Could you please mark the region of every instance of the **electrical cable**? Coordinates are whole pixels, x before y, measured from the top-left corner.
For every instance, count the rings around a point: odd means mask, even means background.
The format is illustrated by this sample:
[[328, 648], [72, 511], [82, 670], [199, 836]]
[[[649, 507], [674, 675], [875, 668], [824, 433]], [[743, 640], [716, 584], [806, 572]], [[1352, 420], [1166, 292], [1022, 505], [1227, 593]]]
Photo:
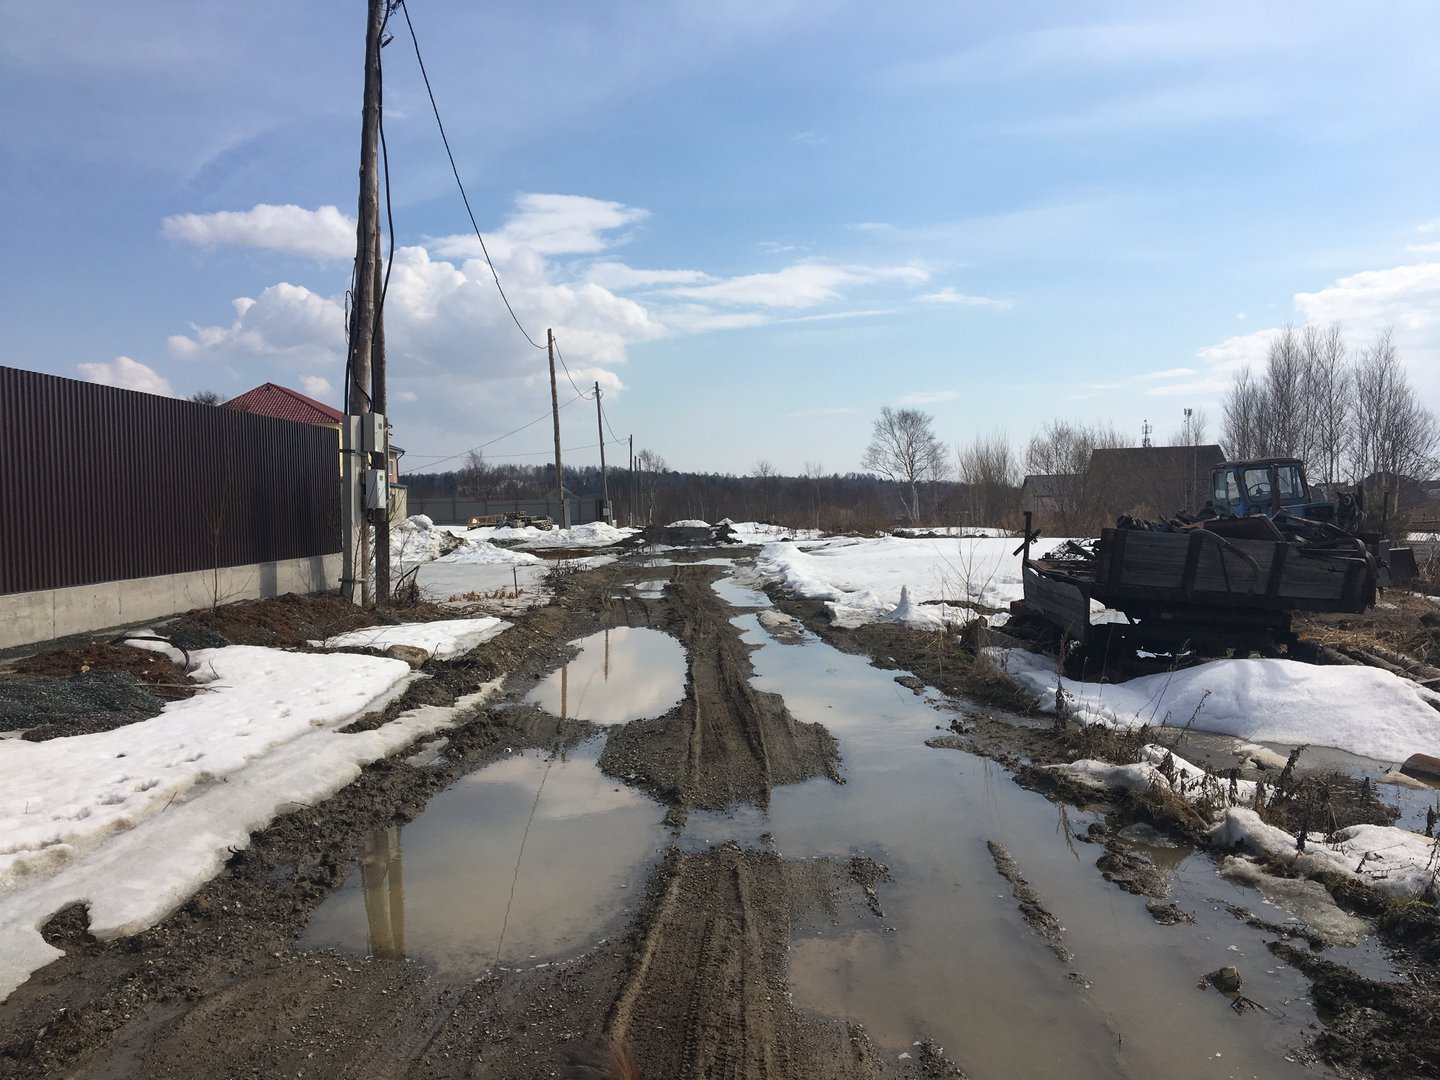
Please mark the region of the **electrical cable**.
[[620, 437], [614, 432], [613, 427], [608, 419], [608, 415], [605, 411], [602, 400], [600, 408], [601, 414], [604, 420], [606, 428], [609, 430], [612, 440], [617, 443], [622, 443], [628, 441]]
[[560, 359], [562, 367], [572, 387], [576, 392], [587, 400], [593, 400], [595, 396], [594, 391], [588, 392], [582, 392], [575, 383], [573, 378], [569, 372], [559, 345], [558, 339], [555, 339], [555, 348], [556, 356]]
[[397, 4], [404, 14], [416, 57], [450, 165], [473, 229], [480, 243], [482, 252], [491, 271], [498, 291], [515, 324], [530, 345], [538, 349], [546, 347], [535, 341], [520, 322], [504, 290], [469, 202], [443, 124], [423, 60], [418, 42], [408, 10], [408, 5], [402, 0]]
[[[552, 412], [547, 410], [544, 414], [522, 426], [495, 438], [461, 452], [443, 457], [428, 464], [424, 468], [433, 468], [437, 465], [456, 459], [494, 444], [531, 427], [552, 416]], [[578, 396], [560, 405], [562, 410], [582, 398]], [[409, 454], [408, 457], [414, 458], [428, 456], [422, 455]]]

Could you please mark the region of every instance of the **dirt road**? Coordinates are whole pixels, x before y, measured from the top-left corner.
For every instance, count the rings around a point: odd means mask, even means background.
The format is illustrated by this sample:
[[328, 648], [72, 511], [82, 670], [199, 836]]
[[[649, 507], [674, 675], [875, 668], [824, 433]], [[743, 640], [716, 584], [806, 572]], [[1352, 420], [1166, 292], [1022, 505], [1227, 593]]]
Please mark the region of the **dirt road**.
[[[161, 924], [132, 938], [102, 945], [87, 936], [82, 908], [54, 918], [46, 936], [67, 953], [0, 1006], [0, 1077], [499, 1077], [564, 1076], [571, 1057], [616, 1040], [630, 1048], [645, 1078], [960, 1076], [959, 1070], [931, 1043], [877, 1046], [863, 1028], [808, 1013], [792, 1004], [797, 927], [840, 928], [842, 948], [880, 941], [894, 962], [924, 967], [931, 935], [955, 932], [930, 909], [908, 913], [921, 939], [902, 942], [876, 896], [889, 890], [887, 868], [863, 856], [786, 857], [765, 833], [731, 844], [724, 813], [771, 805], [799, 784], [863, 796], [827, 727], [797, 719], [783, 697], [754, 687], [751, 649], [713, 585], [722, 568], [684, 563], [658, 568], [624, 562], [566, 579], [555, 603], [531, 612], [467, 660], [431, 667], [405, 698], [355, 726], [373, 728], [415, 703], [448, 704], [490, 679], [505, 678], [502, 694], [452, 731], [439, 761], [381, 760], [327, 802], [280, 818], [231, 859], [224, 872]], [[664, 630], [682, 642], [688, 658], [683, 700], [662, 715], [610, 729], [597, 762], [613, 787], [639, 790], [666, 806], [664, 849], [645, 866], [643, 888], [616, 933], [561, 962], [481, 965], [442, 971], [420, 962], [317, 951], [298, 944], [313, 916], [347, 882], [376, 832], [415, 821], [447, 788], [526, 747], [560, 758], [604, 733], [584, 721], [556, 719], [522, 700], [585, 634], [620, 626]], [[1293, 931], [1237, 909], [1234, 918], [1273, 936], [1271, 950], [1314, 982], [1326, 1027], [1314, 1050], [1354, 1076], [1420, 1076], [1436, 1061], [1434, 963], [1440, 932], [1414, 912], [1373, 911], [1409, 982], [1389, 989], [1286, 950]], [[813, 604], [781, 605], [833, 644], [952, 693], [963, 704], [949, 731], [928, 739], [934, 761], [958, 748], [1002, 763], [1035, 785], [1035, 762], [1127, 752], [1103, 734], [1025, 721], [1005, 712], [1014, 691], [975, 672], [954, 642], [888, 625], [836, 632]], [[978, 924], [1002, 936], [1000, 965], [1032, 964], [1070, 1012], [1111, 960], [1094, 945], [1115, 931], [1117, 914], [1098, 894], [1067, 916], [1065, 928], [1044, 906], [1056, 874], [1033, 845], [1017, 862], [997, 841], [988, 846], [942, 820], [904, 822], [908, 831], [936, 830], [938, 852], [974, 840], [987, 866], [972, 879], [938, 882], [939, 891], [976, 885], [996, 913], [1016, 920]], [[1101, 863], [1117, 849], [1115, 833], [1142, 812], [1159, 819], [1160, 807], [1103, 802], [1093, 792], [1052, 789], [1072, 861], [1090, 841]], [[1087, 1076], [1124, 1061], [1097, 1005], [1094, 1031], [1072, 1036], [1097, 1055]], [[1150, 900], [1156, 923], [1193, 920], [1192, 910]], [[711, 844], [681, 834], [688, 818], [711, 821]], [[1157, 877], [1149, 859], [1126, 850], [1133, 879]], [[1091, 824], [1071, 834], [1065, 806], [1078, 804]], [[975, 1032], [1005, 1059], [1004, 1032]], [[913, 764], [871, 783], [886, 785], [918, 775]], [[1069, 969], [1070, 949], [1086, 949], [1083, 977]], [[1026, 844], [1010, 816], [988, 823]], [[1146, 890], [1106, 873], [1101, 889]], [[1159, 992], [1196, 991], [1167, 973]], [[995, 995], [979, 984], [962, 990], [973, 1003]], [[874, 680], [890, 695], [912, 696], [882, 675]], [[877, 811], [903, 798], [884, 787]], [[660, 574], [664, 591], [632, 586]], [[958, 997], [948, 968], [933, 976]], [[1110, 970], [1112, 986], [1131, 974], [1123, 964]], [[983, 810], [1001, 794], [984, 787]], [[481, 868], [503, 877], [509, 865]], [[895, 744], [881, 729], [876, 746]]]
[[[83, 909], [71, 909], [51, 923], [46, 936], [67, 953], [0, 1006], [0, 1076], [146, 1077], [283, 1076], [366, 1077], [530, 1077], [562, 1074], [570, 1054], [613, 1038], [630, 1046], [646, 1077], [855, 1077], [897, 1074], [880, 1063], [860, 1030], [801, 1016], [787, 1001], [785, 955], [792, 916], [844, 905], [867, 917], [866, 889], [884, 870], [868, 863], [786, 859], [725, 844], [703, 853], [671, 851], [652, 872], [645, 904], [627, 932], [569, 964], [444, 980], [415, 964], [302, 952], [295, 944], [311, 913], [350, 873], [367, 833], [418, 816], [429, 798], [475, 767], [522, 746], [564, 749], [592, 730], [584, 723], [556, 720], [533, 708], [493, 707], [452, 731], [442, 766], [420, 768], [392, 758], [367, 768], [360, 780], [323, 804], [278, 820], [233, 857], [225, 872], [162, 924], [130, 939], [101, 945], [86, 935]], [[506, 698], [515, 699], [564, 656], [567, 642], [607, 625], [644, 625], [666, 629], [681, 641], [691, 659], [684, 700], [667, 714], [614, 731], [601, 764], [669, 805], [678, 823], [689, 809], [765, 804], [776, 785], [837, 773], [836, 743], [821, 726], [796, 724], [778, 697], [753, 690], [747, 648], [711, 585], [716, 567], [675, 566], [663, 598], [628, 598], [620, 585], [634, 570], [610, 568], [572, 578], [556, 603], [530, 613], [470, 662], [434, 667], [435, 678], [360, 727], [375, 725], [415, 702], [452, 699], [498, 674], [508, 676]], [[905, 1069], [945, 1075], [943, 1061], [921, 1053]]]

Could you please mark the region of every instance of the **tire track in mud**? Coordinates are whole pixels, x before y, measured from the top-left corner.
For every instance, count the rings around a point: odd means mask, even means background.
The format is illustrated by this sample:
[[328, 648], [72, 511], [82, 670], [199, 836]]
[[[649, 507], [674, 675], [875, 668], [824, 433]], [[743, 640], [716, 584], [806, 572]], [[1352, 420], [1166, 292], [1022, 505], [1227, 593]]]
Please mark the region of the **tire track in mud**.
[[719, 810], [743, 802], [765, 808], [775, 787], [824, 775], [840, 782], [838, 746], [823, 725], [796, 723], [780, 696], [754, 689], [748, 647], [730, 621], [735, 611], [711, 588], [718, 572], [714, 567], [677, 566], [661, 600], [647, 605], [647, 613], [684, 645], [688, 660], [686, 694], [682, 703], [661, 717], [634, 721], [611, 734], [599, 763], [605, 772], [643, 789], [673, 808], [671, 822], [680, 823], [689, 809]]

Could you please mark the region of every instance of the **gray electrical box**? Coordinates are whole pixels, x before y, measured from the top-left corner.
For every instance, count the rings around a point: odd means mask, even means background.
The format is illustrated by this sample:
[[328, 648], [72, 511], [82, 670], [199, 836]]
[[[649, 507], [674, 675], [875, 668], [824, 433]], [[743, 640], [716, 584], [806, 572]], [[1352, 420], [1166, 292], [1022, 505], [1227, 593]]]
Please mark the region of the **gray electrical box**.
[[386, 442], [386, 418], [383, 414], [371, 413], [361, 414], [361, 428], [362, 450], [367, 453], [381, 453], [385, 450]]
[[371, 510], [388, 508], [388, 486], [386, 470], [372, 468], [365, 471], [365, 507]]

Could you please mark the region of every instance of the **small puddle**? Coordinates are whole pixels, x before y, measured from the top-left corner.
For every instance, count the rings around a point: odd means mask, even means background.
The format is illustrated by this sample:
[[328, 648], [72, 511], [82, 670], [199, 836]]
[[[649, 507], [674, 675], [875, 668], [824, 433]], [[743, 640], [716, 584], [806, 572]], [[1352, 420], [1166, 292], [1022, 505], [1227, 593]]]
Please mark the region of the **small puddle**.
[[496, 966], [527, 967], [574, 957], [623, 926], [632, 905], [643, 899], [645, 881], [666, 840], [662, 808], [647, 797], [604, 776], [595, 764], [605, 739], [596, 736], [560, 758], [538, 751], [521, 752], [466, 776], [432, 800], [415, 822], [371, 834], [355, 874], [317, 909], [299, 943], [305, 948], [330, 948], [389, 959], [414, 958], [448, 977], [475, 976]]
[[[879, 1045], [899, 1052], [921, 1037], [934, 1037], [969, 1075], [977, 1077], [1201, 1078], [1327, 1075], [1286, 1059], [1315, 1019], [1302, 975], [1275, 960], [1263, 943], [1269, 935], [1239, 922], [1223, 905], [1236, 902], [1278, 923], [1287, 917], [1254, 892], [1219, 879], [1210, 860], [1181, 847], [1149, 850], [1175, 882], [1170, 900], [1196, 916], [1196, 924], [1167, 927], [1153, 921], [1143, 901], [1104, 881], [1094, 865], [1104, 848], [1077, 839], [1091, 819], [1022, 789], [999, 766], [971, 754], [923, 746], [955, 716], [932, 690], [919, 697], [864, 660], [810, 639], [799, 645], [776, 642], [753, 613], [732, 620], [752, 646], [756, 689], [782, 694], [797, 721], [823, 723], [840, 742], [845, 785], [819, 780], [775, 789], [768, 813], [742, 808], [728, 814], [691, 813], [682, 843], [694, 848], [732, 838], [794, 857], [867, 855], [889, 865], [894, 880], [876, 887], [884, 917], [857, 925], [824, 919], [794, 928], [789, 956], [793, 1003], [818, 1014], [862, 1023]], [[1059, 922], [1074, 960], [1063, 965], [1026, 926], [984, 843], [1003, 843]], [[1237, 1018], [1226, 997], [1195, 988], [1204, 973], [1233, 962], [1243, 971], [1245, 993], [1266, 1007]], [[716, 585], [721, 595], [742, 607], [768, 607], [764, 595], [730, 582]]]
[[555, 716], [609, 725], [662, 715], [683, 699], [687, 667], [683, 646], [670, 635], [653, 629], [620, 627], [598, 632], [572, 643], [580, 649], [579, 655], [542, 680], [524, 700]]

